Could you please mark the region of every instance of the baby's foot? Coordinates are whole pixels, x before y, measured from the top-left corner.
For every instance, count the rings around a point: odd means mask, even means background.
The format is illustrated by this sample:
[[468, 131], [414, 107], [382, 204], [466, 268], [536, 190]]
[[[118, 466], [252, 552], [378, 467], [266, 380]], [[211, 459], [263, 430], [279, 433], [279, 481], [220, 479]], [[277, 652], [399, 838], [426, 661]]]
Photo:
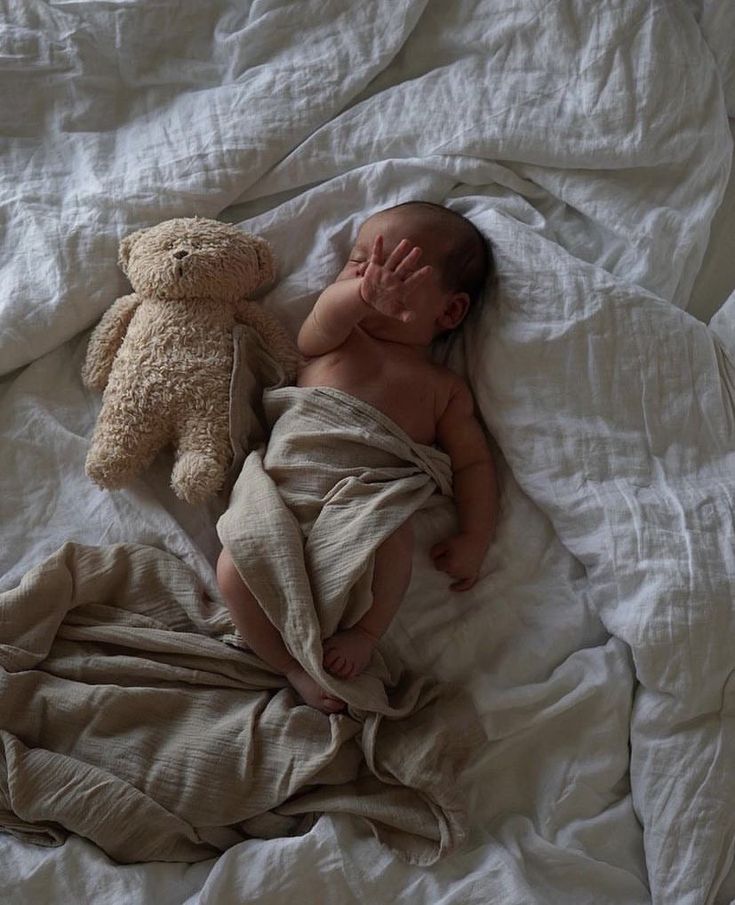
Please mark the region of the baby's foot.
[[324, 655], [323, 666], [329, 673], [344, 679], [350, 679], [359, 675], [369, 663], [377, 640], [359, 628], [354, 627], [335, 634], [324, 643]]
[[331, 695], [306, 673], [302, 667], [298, 666], [288, 671], [285, 676], [307, 704], [327, 714], [336, 713], [344, 709], [346, 705], [344, 701]]

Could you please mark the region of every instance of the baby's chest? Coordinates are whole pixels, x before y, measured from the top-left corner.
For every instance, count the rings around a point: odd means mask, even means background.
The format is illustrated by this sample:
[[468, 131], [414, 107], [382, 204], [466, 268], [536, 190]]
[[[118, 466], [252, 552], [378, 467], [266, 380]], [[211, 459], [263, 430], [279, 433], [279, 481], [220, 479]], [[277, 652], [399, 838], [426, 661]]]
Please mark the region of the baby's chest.
[[414, 412], [433, 419], [435, 413], [436, 393], [435, 384], [431, 372], [418, 369], [388, 365], [381, 372], [380, 385], [386, 399], [392, 402], [396, 409], [409, 414]]
[[357, 394], [365, 398], [390, 417], [416, 441], [428, 444], [434, 443], [436, 424], [437, 389], [434, 375], [430, 368], [418, 366], [388, 357], [372, 362], [372, 367], [361, 368], [359, 376], [355, 373], [356, 383], [361, 388]]
[[300, 371], [298, 382], [301, 386], [325, 385], [341, 389], [367, 402], [387, 415], [417, 442], [431, 444], [435, 441], [436, 415], [441, 396], [441, 388], [437, 386], [437, 375], [430, 364], [410, 360], [404, 355], [392, 355], [376, 344], [353, 342], [311, 361]]

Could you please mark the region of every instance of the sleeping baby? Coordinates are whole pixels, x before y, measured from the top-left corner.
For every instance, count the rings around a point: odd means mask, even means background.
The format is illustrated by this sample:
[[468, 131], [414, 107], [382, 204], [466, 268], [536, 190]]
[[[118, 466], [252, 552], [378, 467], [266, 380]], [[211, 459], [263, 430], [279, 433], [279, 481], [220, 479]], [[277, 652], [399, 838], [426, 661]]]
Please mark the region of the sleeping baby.
[[[475, 415], [472, 394], [459, 375], [431, 361], [432, 341], [457, 327], [481, 292], [492, 266], [491, 251], [473, 223], [447, 208], [426, 202], [410, 202], [377, 213], [363, 222], [349, 258], [336, 280], [321, 293], [299, 333], [298, 347], [307, 360], [298, 375], [298, 387], [330, 387], [363, 401], [389, 418], [414, 444], [437, 445], [449, 455], [459, 531], [430, 549], [435, 567], [453, 578], [451, 588], [461, 592], [473, 587], [494, 532], [497, 508], [495, 468], [483, 431]], [[323, 670], [342, 679], [353, 679], [368, 665], [375, 645], [391, 623], [409, 583], [412, 566], [413, 536], [409, 518], [375, 550], [370, 607], [354, 625], [342, 627], [324, 641]], [[305, 702], [329, 714], [344, 709], [345, 703], [321, 687], [289, 653], [280, 635], [238, 573], [227, 547], [223, 548], [217, 567], [218, 584], [240, 635], [260, 658], [286, 676]]]

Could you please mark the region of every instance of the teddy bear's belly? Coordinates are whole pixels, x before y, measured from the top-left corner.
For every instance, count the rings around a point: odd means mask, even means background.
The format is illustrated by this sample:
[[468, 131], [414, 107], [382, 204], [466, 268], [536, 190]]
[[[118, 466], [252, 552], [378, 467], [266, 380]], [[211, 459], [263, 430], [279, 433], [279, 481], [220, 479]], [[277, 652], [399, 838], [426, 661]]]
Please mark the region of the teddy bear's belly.
[[148, 406], [169, 406], [174, 403], [186, 406], [218, 404], [229, 396], [229, 385], [232, 366], [231, 338], [227, 343], [208, 343], [191, 347], [191, 340], [171, 335], [163, 342], [149, 343], [143, 348], [124, 343], [115, 361], [110, 378], [111, 389], [118, 381], [123, 382], [139, 403]]

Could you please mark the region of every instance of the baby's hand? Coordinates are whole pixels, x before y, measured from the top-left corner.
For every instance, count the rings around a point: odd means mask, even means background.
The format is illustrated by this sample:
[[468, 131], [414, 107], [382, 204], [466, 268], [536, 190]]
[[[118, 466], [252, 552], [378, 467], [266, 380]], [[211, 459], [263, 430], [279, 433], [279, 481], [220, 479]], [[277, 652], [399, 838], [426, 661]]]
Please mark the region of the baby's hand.
[[446, 573], [451, 577], [457, 580], [449, 587], [453, 590], [464, 591], [469, 590], [475, 583], [487, 549], [485, 538], [466, 533], [460, 533], [434, 545], [431, 549], [430, 554], [436, 568]]
[[417, 246], [411, 247], [411, 243], [404, 238], [392, 252], [387, 261], [383, 262], [383, 237], [379, 234], [375, 239], [370, 258], [365, 268], [360, 287], [360, 294], [365, 303], [380, 313], [392, 318], [407, 322], [413, 320], [414, 315], [406, 303], [407, 295], [427, 280], [432, 268], [428, 265], [416, 270], [417, 263], [421, 255], [421, 249]]

